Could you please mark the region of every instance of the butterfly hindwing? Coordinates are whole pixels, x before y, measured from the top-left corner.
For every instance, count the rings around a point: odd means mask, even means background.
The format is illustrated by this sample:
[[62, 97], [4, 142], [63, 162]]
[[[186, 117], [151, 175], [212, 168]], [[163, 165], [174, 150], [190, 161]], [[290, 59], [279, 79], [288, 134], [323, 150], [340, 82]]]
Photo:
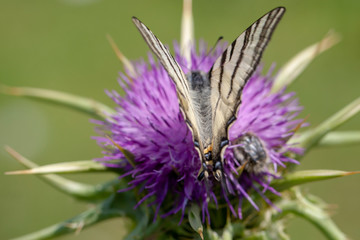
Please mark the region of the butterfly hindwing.
[[223, 53], [215, 62], [208, 74], [211, 85], [211, 95], [213, 139], [212, 143], [213, 147], [212, 151], [214, 160], [222, 162], [223, 154], [228, 144], [228, 130], [231, 124], [236, 120], [238, 109], [241, 103], [241, 97], [243, 89], [245, 85], [255, 70], [258, 65], [263, 52], [270, 39], [273, 32], [279, 21], [285, 12], [285, 8], [279, 7], [269, 12], [259, 19], [242, 33]]

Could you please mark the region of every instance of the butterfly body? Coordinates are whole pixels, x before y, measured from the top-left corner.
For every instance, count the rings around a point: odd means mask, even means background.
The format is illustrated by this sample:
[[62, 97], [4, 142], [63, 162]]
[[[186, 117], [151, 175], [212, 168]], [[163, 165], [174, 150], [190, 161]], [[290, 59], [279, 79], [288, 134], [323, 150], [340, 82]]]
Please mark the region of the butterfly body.
[[[198, 149], [199, 155], [201, 159], [202, 165], [202, 170], [204, 173], [204, 177], [209, 178], [208, 172], [216, 170], [214, 169], [219, 169], [218, 173], [221, 174], [222, 167], [220, 158], [213, 158], [213, 137], [212, 118], [211, 93], [211, 87], [210, 80], [207, 74], [200, 71], [192, 71], [186, 75], [190, 90], [189, 91], [191, 100], [194, 104], [194, 114], [196, 117], [200, 140], [194, 139], [194, 146]], [[199, 175], [199, 179], [201, 179], [203, 175]], [[222, 177], [219, 174], [218, 179]]]
[[191, 131], [195, 148], [198, 152], [201, 160], [201, 168], [199, 172], [198, 179], [208, 178], [212, 172], [214, 177], [219, 182], [223, 176], [223, 159], [224, 153], [229, 143], [228, 130], [236, 119], [241, 102], [241, 96], [245, 85], [248, 81], [258, 65], [263, 52], [270, 39], [273, 32], [285, 11], [284, 7], [278, 7], [269, 12], [259, 19], [249, 27], [237, 38], [227, 48], [215, 62], [207, 74], [199, 71], [193, 71], [185, 75], [181, 68], [169, 51], [153, 33], [137, 18], [133, 17], [133, 21], [148, 45], [153, 52], [158, 58], [172, 80], [175, 84], [180, 109], [187, 125]]
[[206, 74], [199, 71], [193, 71], [186, 75], [187, 80], [189, 84], [191, 101], [194, 103], [194, 107], [197, 124], [199, 127], [199, 134], [200, 138], [199, 140], [203, 145], [204, 149], [208, 147], [211, 143], [212, 135], [212, 111], [210, 102], [211, 98], [211, 88], [209, 80]]

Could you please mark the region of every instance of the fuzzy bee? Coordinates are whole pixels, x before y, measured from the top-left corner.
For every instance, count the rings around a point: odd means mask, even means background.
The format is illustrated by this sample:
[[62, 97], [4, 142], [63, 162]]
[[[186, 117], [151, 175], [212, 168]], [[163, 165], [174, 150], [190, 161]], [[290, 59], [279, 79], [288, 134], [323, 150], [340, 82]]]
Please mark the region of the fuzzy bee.
[[234, 145], [239, 145], [233, 149], [234, 158], [238, 161], [244, 170], [250, 173], [258, 173], [262, 171], [267, 167], [270, 162], [269, 158], [264, 146], [263, 142], [255, 135], [251, 133], [247, 133], [233, 142]]

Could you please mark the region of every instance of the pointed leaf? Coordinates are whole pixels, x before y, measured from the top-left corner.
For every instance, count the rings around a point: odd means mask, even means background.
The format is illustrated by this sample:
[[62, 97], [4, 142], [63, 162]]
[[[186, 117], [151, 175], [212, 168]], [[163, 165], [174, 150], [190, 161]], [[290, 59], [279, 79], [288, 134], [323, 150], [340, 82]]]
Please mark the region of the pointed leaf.
[[320, 141], [318, 145], [322, 147], [327, 147], [344, 145], [359, 144], [360, 144], [360, 131], [338, 131], [336, 132], [331, 132], [325, 135]]
[[118, 58], [122, 63], [124, 67], [128, 72], [130, 76], [131, 77], [135, 77], [139, 74], [137, 74], [135, 69], [133, 65], [125, 56], [119, 49], [118, 47], [112, 38], [109, 34], [107, 34], [107, 38], [110, 44], [113, 49], [113, 50]]
[[9, 87], [4, 85], [0, 85], [0, 92], [10, 95], [27, 97], [31, 98], [45, 101], [55, 103], [66, 106], [91, 115], [98, 118], [103, 119], [110, 119], [110, 115], [116, 113], [113, 109], [99, 102], [92, 99], [75, 95], [68, 93], [57, 91], [52, 90], [35, 88], [25, 87]]
[[[108, 196], [119, 188], [119, 180], [117, 179], [104, 184], [92, 185], [81, 183], [67, 179], [57, 175], [53, 174], [46, 174], [42, 175], [37, 176], [47, 183], [59, 190], [73, 197], [77, 198], [81, 200], [90, 201], [95, 201], [93, 200], [101, 199]], [[29, 160], [11, 148], [6, 145], [5, 149], [11, 156], [20, 162], [20, 163], [29, 168], [34, 168], [38, 167], [38, 165]]]
[[83, 160], [85, 161], [80, 161], [66, 162], [46, 165], [29, 169], [27, 170], [23, 170], [7, 172], [5, 174], [9, 175], [13, 175], [36, 174], [40, 174], [61, 173], [70, 173], [89, 172], [93, 172], [106, 171], [107, 169], [104, 165], [100, 163], [93, 160]]
[[200, 235], [201, 239], [204, 239], [203, 234], [203, 228], [200, 215], [200, 209], [198, 205], [194, 204], [192, 204], [190, 208], [188, 213], [188, 217], [190, 224], [190, 225], [193, 229], [195, 231]]
[[183, 3], [182, 21], [181, 26], [181, 40], [180, 44], [181, 50], [181, 54], [186, 58], [188, 65], [191, 61], [191, 51], [193, 46], [194, 40], [194, 25], [192, 11], [192, 0], [184, 0]]
[[278, 91], [291, 84], [306, 68], [318, 55], [328, 49], [334, 45], [339, 42], [340, 38], [337, 34], [333, 32], [329, 32], [321, 41], [310, 46], [305, 49], [299, 53], [288, 62], [279, 72], [274, 81], [271, 92], [274, 93]]
[[278, 191], [282, 191], [298, 185], [305, 184], [305, 183], [318, 181], [330, 179], [334, 178], [347, 176], [360, 173], [360, 171], [352, 172], [341, 171], [335, 170], [307, 170], [303, 171], [299, 171], [291, 173], [286, 174], [283, 179], [273, 180], [271, 184], [272, 187]]
[[298, 143], [300, 147], [304, 148], [306, 152], [307, 151], [318, 144], [321, 139], [328, 133], [340, 126], [349, 120], [357, 114], [360, 110], [360, 98], [358, 98], [352, 102], [341, 110], [326, 120], [318, 126], [311, 130], [309, 130], [301, 134], [299, 138], [295, 139], [295, 138], [290, 139], [289, 144]]

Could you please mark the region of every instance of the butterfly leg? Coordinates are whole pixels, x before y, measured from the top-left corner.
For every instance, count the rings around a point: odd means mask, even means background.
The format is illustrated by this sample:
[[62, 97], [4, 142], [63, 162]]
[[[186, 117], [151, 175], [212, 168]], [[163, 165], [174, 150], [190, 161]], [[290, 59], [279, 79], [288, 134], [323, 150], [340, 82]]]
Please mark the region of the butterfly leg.
[[222, 164], [220, 160], [219, 160], [217, 161], [216, 161], [213, 168], [213, 172], [214, 176], [217, 181], [221, 181], [223, 174], [223, 168]]
[[204, 163], [206, 162], [202, 163], [202, 167], [199, 174], [198, 175], [197, 179], [199, 180], [197, 181], [202, 181], [205, 177], [206, 181], [209, 177], [209, 174], [206, 163]]

